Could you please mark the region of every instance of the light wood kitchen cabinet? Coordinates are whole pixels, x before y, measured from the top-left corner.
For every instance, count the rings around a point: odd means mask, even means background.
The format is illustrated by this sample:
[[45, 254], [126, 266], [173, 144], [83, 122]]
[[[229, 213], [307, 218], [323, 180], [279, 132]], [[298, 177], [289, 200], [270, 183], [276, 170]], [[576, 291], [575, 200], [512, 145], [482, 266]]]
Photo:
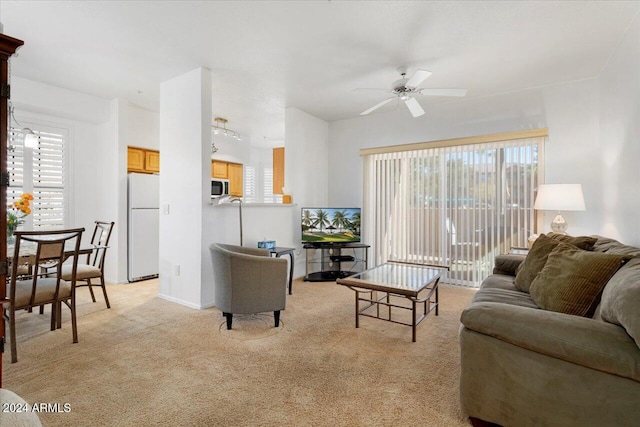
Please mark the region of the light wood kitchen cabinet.
[[160, 155], [159, 151], [133, 147], [127, 147], [127, 172], [152, 173], [159, 173], [160, 169]]
[[284, 187], [285, 179], [285, 148], [283, 147], [273, 148], [273, 194], [283, 194], [282, 188]]
[[228, 179], [228, 162], [212, 161], [211, 168], [211, 172], [212, 178], [219, 178]]
[[228, 163], [228, 173], [230, 185], [229, 189], [230, 195], [239, 197], [243, 196], [243, 164]]
[[229, 179], [229, 192], [231, 196], [243, 197], [243, 165], [238, 163], [233, 163], [215, 160], [212, 160], [211, 165], [211, 177], [214, 178]]
[[160, 153], [157, 151], [146, 150], [145, 155], [145, 170], [150, 172], [157, 173], [160, 171]]
[[144, 168], [145, 162], [145, 150], [132, 147], [128, 147], [127, 168], [128, 172], [145, 172]]

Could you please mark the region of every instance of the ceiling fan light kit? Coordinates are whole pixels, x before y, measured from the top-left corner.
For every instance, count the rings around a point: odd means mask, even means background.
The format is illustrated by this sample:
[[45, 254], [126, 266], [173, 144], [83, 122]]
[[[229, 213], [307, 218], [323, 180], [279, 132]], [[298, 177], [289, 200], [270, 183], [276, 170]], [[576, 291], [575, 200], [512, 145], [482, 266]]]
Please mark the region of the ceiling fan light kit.
[[406, 78], [407, 71], [406, 67], [399, 67], [398, 70], [402, 78], [394, 82], [391, 89], [371, 88], [358, 88], [357, 91], [379, 91], [388, 92], [395, 95], [387, 99], [360, 113], [360, 115], [366, 115], [381, 107], [394, 99], [403, 100], [414, 118], [425, 114], [423, 109], [416, 99], [414, 95], [433, 96], [450, 96], [457, 97], [466, 96], [467, 89], [431, 89], [425, 88], [419, 89], [418, 86], [433, 73], [427, 70], [418, 69], [410, 78]]

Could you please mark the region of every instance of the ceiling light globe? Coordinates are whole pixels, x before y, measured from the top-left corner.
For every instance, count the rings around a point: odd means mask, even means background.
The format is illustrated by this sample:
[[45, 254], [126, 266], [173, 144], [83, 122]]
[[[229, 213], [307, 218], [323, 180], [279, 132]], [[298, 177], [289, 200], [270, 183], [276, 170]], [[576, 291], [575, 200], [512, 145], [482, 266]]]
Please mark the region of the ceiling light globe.
[[27, 128], [24, 129], [25, 134], [24, 141], [24, 146], [27, 148], [38, 148], [39, 138], [34, 132]]

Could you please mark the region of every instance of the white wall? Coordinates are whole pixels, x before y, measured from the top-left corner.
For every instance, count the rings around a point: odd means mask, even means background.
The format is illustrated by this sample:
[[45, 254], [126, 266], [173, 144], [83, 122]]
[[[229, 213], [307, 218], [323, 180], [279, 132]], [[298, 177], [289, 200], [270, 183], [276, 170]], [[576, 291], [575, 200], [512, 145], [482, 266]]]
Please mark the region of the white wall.
[[[203, 218], [203, 208], [209, 201], [206, 192], [210, 178], [210, 129], [211, 107], [211, 78], [209, 70], [198, 69], [161, 83], [160, 118], [160, 149], [161, 153], [160, 196], [161, 213], [160, 218], [160, 271], [159, 296], [197, 309], [213, 302], [213, 290], [205, 286], [202, 280], [203, 241], [207, 235]], [[162, 214], [165, 206], [169, 209], [169, 214]], [[180, 275], [175, 274], [179, 265]]]
[[111, 103], [111, 118], [109, 123], [110, 141], [111, 150], [116, 151], [117, 163], [114, 173], [117, 191], [117, 218], [116, 223], [121, 225], [117, 229], [117, 239], [112, 248], [117, 249], [118, 265], [117, 275], [114, 279], [113, 283], [128, 283], [128, 189], [127, 156], [127, 147], [131, 146], [159, 150], [159, 113], [136, 106], [125, 99], [113, 99]]
[[22, 109], [52, 117], [69, 119], [76, 122], [84, 122], [97, 124], [105, 122], [109, 116], [109, 102], [105, 99], [27, 79], [16, 76], [11, 76], [11, 100], [16, 109]]
[[239, 141], [230, 137], [222, 135], [214, 135], [213, 137], [218, 150], [215, 154], [211, 155], [211, 159], [235, 163], [247, 164], [251, 156], [251, 151], [252, 149], [249, 141], [245, 140]]
[[[305, 207], [324, 207], [329, 206], [329, 188], [338, 184], [330, 174], [329, 167], [330, 150], [329, 141], [329, 124], [324, 121], [296, 108], [290, 107], [285, 110], [285, 185], [290, 191], [293, 203], [296, 204], [294, 219], [290, 226], [295, 246], [299, 255], [295, 273], [296, 277], [302, 276], [304, 269], [304, 254], [302, 250], [301, 239], [300, 208]], [[338, 186], [345, 187], [344, 183]]]
[[603, 215], [602, 234], [618, 239], [626, 243], [640, 246], [640, 221], [637, 216], [640, 211], [640, 199], [638, 189], [640, 181], [640, 169], [638, 161], [640, 157], [640, 16], [636, 16], [617, 50], [610, 58], [600, 76], [600, 143], [602, 167], [602, 203]]
[[157, 150], [159, 149], [159, 113], [146, 109], [130, 103], [127, 103], [125, 111], [127, 116], [127, 120], [124, 124], [125, 128], [126, 141], [126, 145], [143, 148]]
[[109, 137], [109, 148], [115, 158], [114, 173], [111, 178], [112, 182], [111, 191], [115, 196], [115, 202], [114, 206], [116, 216], [115, 221], [117, 225], [112, 235], [112, 242], [110, 242], [110, 254], [116, 256], [117, 266], [116, 277], [112, 281], [116, 283], [126, 283], [128, 262], [127, 252], [128, 244], [127, 240], [128, 224], [127, 201], [127, 155], [126, 146], [127, 102], [122, 99], [115, 99], [110, 102], [111, 115], [109, 121], [106, 125], [106, 130]]
[[34, 122], [63, 128], [69, 130], [69, 201], [68, 226], [86, 227], [84, 240], [88, 242], [91, 237], [95, 220], [116, 221], [106, 260], [105, 277], [109, 283], [125, 283], [127, 279], [127, 154], [126, 149], [127, 145], [158, 149], [159, 117], [158, 113], [138, 107], [122, 99], [108, 100], [26, 79], [12, 76], [12, 101], [16, 109], [16, 116], [19, 121]]
[[117, 178], [118, 153], [113, 144], [114, 138], [111, 122], [113, 118], [110, 104], [108, 100], [29, 80], [12, 75], [12, 102], [16, 109], [16, 116], [19, 121], [39, 123], [67, 129], [69, 133], [68, 171], [69, 175], [68, 200], [70, 209], [66, 226], [73, 227], [85, 227], [84, 241], [88, 242], [91, 236], [95, 220], [116, 221], [116, 225], [106, 260], [105, 273], [107, 281], [116, 283], [118, 275], [118, 240], [117, 235], [121, 226], [117, 219], [118, 203]]
[[293, 202], [301, 206], [326, 206], [328, 195], [328, 185], [332, 185], [328, 178], [329, 152], [329, 127], [328, 123], [296, 108], [291, 107], [285, 110], [285, 184], [291, 191]]
[[[601, 214], [598, 204], [600, 197], [598, 118], [598, 83], [596, 78], [580, 81], [482, 98], [469, 98], [425, 106], [426, 115], [414, 119], [404, 107], [392, 112], [376, 113], [362, 117], [332, 122], [329, 126], [329, 204], [339, 206], [362, 206], [363, 188], [363, 159], [358, 155], [361, 148], [385, 146], [549, 127], [549, 136], [545, 151], [545, 182], [550, 183], [583, 183], [587, 212], [568, 212], [564, 215], [569, 223], [571, 234], [591, 234], [599, 231]], [[547, 231], [553, 215], [545, 215], [543, 231]]]

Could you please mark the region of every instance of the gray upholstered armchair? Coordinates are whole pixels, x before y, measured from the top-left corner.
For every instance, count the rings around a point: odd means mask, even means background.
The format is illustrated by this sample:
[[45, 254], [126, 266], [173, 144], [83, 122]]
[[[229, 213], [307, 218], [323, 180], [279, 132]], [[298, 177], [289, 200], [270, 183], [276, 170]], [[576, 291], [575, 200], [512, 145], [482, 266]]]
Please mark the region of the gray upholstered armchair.
[[215, 243], [210, 245], [215, 283], [215, 300], [217, 308], [221, 310], [226, 318], [227, 329], [231, 329], [233, 314], [250, 314], [270, 311], [274, 311], [275, 327], [279, 327], [280, 311], [285, 309], [288, 272], [286, 259], [272, 258], [268, 250]]

